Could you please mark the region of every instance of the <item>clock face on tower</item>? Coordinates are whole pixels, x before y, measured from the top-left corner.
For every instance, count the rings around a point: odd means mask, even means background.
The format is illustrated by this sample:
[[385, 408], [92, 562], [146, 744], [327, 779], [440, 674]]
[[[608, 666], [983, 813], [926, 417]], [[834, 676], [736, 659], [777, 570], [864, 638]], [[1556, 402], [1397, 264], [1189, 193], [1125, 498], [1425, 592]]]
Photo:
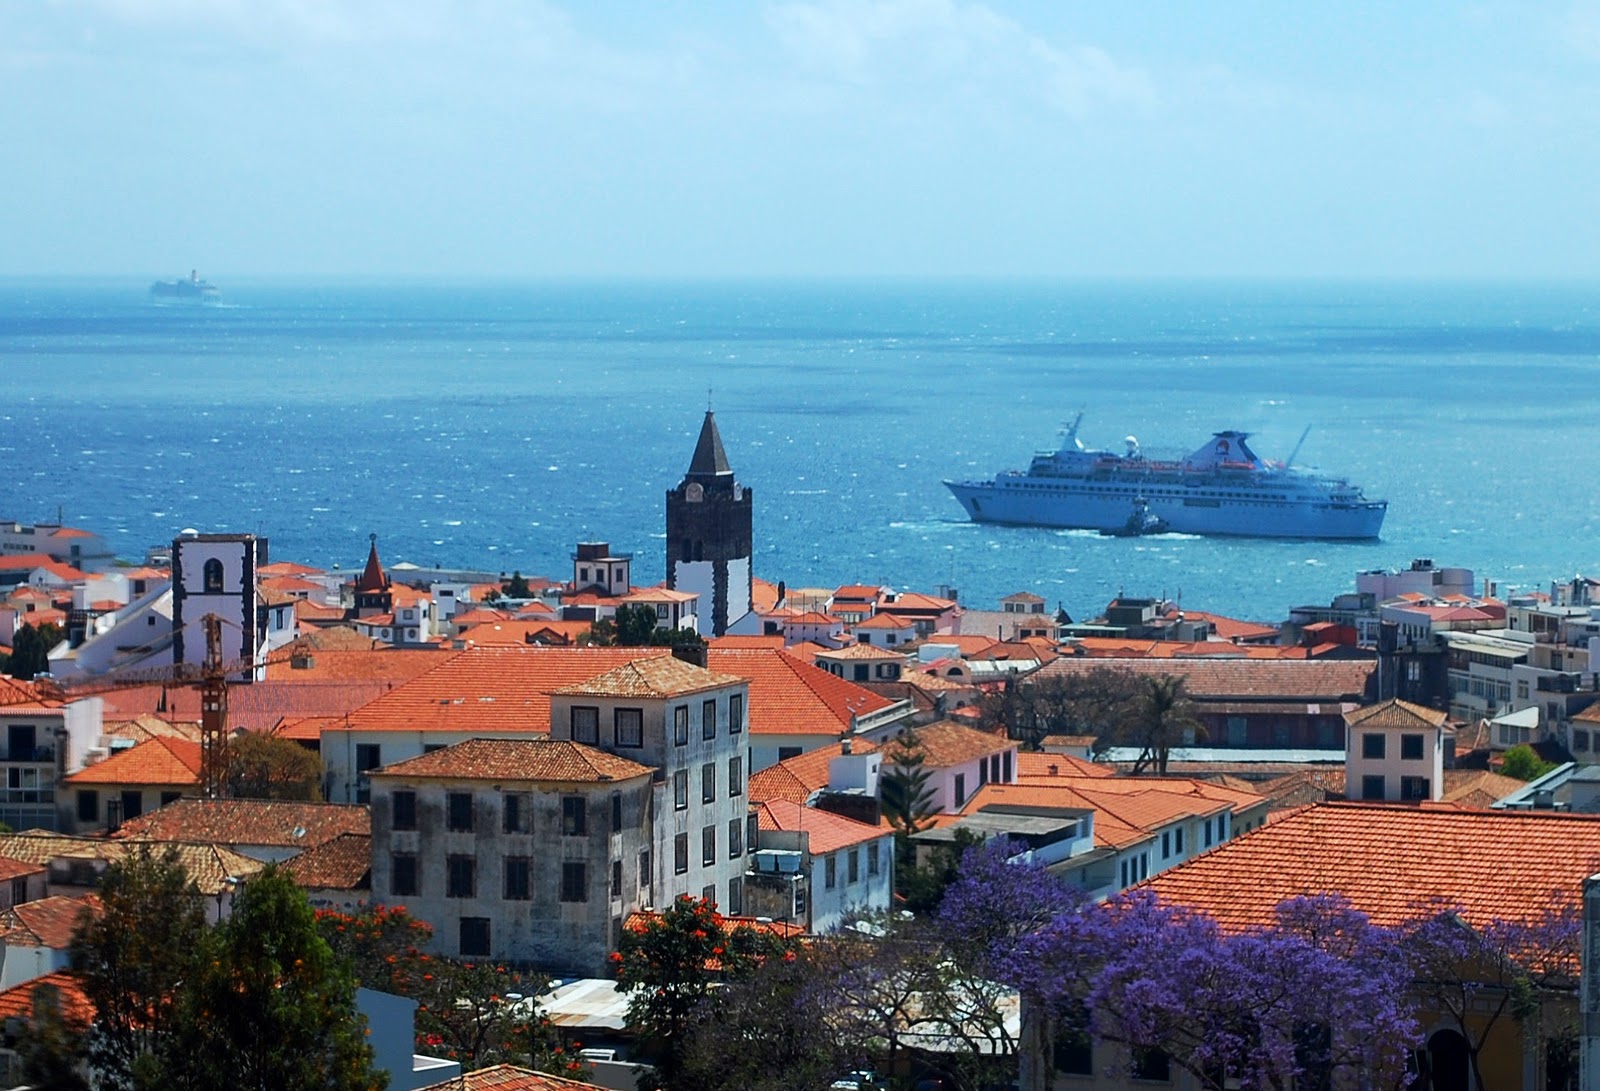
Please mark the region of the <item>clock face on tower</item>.
[[692, 503], [698, 503], [703, 502], [704, 496], [704, 491], [703, 486], [698, 483], [690, 483], [685, 490], [685, 501]]

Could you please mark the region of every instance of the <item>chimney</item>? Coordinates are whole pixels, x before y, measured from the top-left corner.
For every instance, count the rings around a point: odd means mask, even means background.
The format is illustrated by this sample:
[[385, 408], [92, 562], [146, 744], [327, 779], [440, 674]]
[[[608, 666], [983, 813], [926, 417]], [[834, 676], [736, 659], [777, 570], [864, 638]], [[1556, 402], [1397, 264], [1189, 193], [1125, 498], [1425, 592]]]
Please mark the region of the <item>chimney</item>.
[[708, 669], [708, 647], [703, 641], [697, 644], [678, 644], [672, 646], [672, 657], [703, 669]]
[[840, 747], [840, 753], [847, 756], [853, 754], [853, 744], [852, 739], [846, 736], [841, 738]]
[[1053, 777], [1059, 775], [1059, 764], [1052, 763], [1047, 766], [1048, 775]]

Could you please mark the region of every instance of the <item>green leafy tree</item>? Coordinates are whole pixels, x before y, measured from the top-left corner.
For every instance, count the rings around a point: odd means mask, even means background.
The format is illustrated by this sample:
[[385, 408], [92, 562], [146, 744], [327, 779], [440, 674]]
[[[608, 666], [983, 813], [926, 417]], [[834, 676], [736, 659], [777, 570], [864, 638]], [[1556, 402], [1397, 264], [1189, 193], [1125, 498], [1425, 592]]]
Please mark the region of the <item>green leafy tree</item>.
[[1141, 691], [1141, 677], [1124, 668], [1097, 666], [1085, 671], [1059, 674], [1036, 679], [1008, 680], [1000, 690], [984, 694], [978, 706], [985, 726], [1003, 726], [1010, 737], [1032, 751], [1041, 748], [1045, 737], [1052, 735], [1094, 736], [1100, 749], [1114, 744], [1115, 737], [1130, 718]]
[[1135, 776], [1150, 769], [1160, 776], [1167, 773], [1171, 749], [1191, 738], [1204, 738], [1205, 730], [1195, 714], [1194, 704], [1187, 694], [1182, 676], [1161, 675], [1144, 678], [1142, 691], [1122, 734], [1122, 743], [1140, 751], [1131, 771]]
[[59, 627], [49, 622], [36, 628], [31, 623], [25, 623], [14, 633], [12, 651], [6, 662], [5, 672], [18, 679], [29, 680], [50, 670], [48, 654], [61, 640], [63, 635]]
[[364, 1020], [355, 1006], [355, 982], [349, 967], [319, 935], [315, 917], [305, 895], [287, 875], [270, 866], [246, 883], [227, 919], [208, 932], [191, 967], [192, 978], [180, 992], [176, 1023], [189, 1048], [168, 1066], [172, 1087], [247, 1089], [251, 1091], [381, 1091], [388, 1079], [373, 1069]]
[[936, 846], [921, 865], [913, 865], [911, 853], [907, 853], [905, 866], [902, 870], [897, 856], [897, 878], [900, 882], [899, 893], [907, 910], [918, 916], [929, 915], [939, 910], [946, 890], [960, 877], [962, 860], [967, 850], [982, 843], [982, 837], [968, 830], [955, 830], [953, 844]]
[[172, 850], [161, 856], [144, 847], [108, 867], [98, 890], [103, 912], [83, 919], [73, 937], [70, 960], [97, 1015], [87, 1037], [88, 1058], [102, 1088], [128, 1089], [159, 1086], [159, 1075], [169, 1058], [183, 1050], [177, 1042], [177, 1011], [184, 984], [193, 981], [197, 955], [207, 931], [201, 897]]
[[616, 642], [619, 646], [630, 647], [649, 646], [657, 629], [657, 615], [653, 606], [642, 604], [625, 604], [618, 607], [615, 614]]
[[1502, 759], [1501, 772], [1506, 776], [1525, 781], [1532, 781], [1556, 768], [1554, 763], [1544, 761], [1528, 744], [1521, 744], [1508, 748]]
[[42, 998], [37, 987], [34, 993], [35, 1013], [18, 1048], [22, 1058], [25, 1082], [30, 1086], [51, 1091], [91, 1091], [84, 1063], [86, 1027], [73, 1020], [57, 1004], [41, 1004]]
[[915, 728], [909, 728], [898, 736], [886, 755], [888, 768], [880, 776], [880, 798], [884, 816], [899, 834], [908, 836], [922, 830], [932, 813], [934, 794], [929, 785], [931, 771], [925, 767], [927, 755]]
[[301, 801], [320, 801], [321, 762], [316, 754], [289, 740], [253, 732], [244, 732], [230, 741], [228, 755], [230, 793], [237, 798]]
[[511, 578], [502, 584], [502, 589], [505, 596], [514, 599], [527, 599], [533, 597], [533, 592], [528, 582], [522, 575], [519, 570], [514, 570]]
[[629, 994], [629, 1024], [640, 1036], [656, 1065], [663, 1088], [686, 1091], [699, 1086], [688, 1074], [686, 1050], [699, 1008], [720, 983], [746, 979], [761, 965], [772, 958], [789, 959], [796, 957], [797, 942], [742, 924], [730, 924], [709, 901], [683, 895], [663, 912], [649, 918], [639, 929], [624, 931], [619, 951], [613, 954], [622, 990]]

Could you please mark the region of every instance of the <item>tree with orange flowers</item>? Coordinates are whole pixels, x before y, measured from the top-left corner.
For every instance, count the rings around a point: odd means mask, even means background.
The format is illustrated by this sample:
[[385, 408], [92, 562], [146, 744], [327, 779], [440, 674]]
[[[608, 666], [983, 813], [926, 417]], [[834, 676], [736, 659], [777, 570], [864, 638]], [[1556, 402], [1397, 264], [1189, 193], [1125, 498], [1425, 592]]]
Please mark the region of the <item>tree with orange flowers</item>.
[[639, 1033], [657, 1067], [661, 1085], [670, 1089], [683, 1086], [685, 1048], [696, 1012], [718, 982], [742, 980], [770, 959], [794, 959], [798, 941], [722, 917], [712, 902], [683, 895], [662, 913], [647, 916], [624, 932], [619, 950], [612, 955], [622, 990], [630, 995], [629, 1026]]

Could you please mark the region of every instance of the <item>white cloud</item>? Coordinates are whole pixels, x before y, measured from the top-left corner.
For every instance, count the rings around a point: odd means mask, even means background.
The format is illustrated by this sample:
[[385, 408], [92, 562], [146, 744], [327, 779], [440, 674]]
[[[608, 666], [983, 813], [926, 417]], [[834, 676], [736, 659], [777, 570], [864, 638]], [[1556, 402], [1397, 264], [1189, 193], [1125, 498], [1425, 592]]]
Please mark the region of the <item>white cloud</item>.
[[802, 70], [815, 76], [853, 84], [890, 86], [933, 82], [986, 95], [1023, 95], [1080, 119], [1101, 108], [1113, 106], [1147, 110], [1157, 101], [1154, 83], [1145, 69], [1120, 63], [1105, 50], [1088, 44], [1055, 44], [1015, 20], [984, 5], [953, 0], [810, 0], [778, 4], [768, 12], [768, 25]]

